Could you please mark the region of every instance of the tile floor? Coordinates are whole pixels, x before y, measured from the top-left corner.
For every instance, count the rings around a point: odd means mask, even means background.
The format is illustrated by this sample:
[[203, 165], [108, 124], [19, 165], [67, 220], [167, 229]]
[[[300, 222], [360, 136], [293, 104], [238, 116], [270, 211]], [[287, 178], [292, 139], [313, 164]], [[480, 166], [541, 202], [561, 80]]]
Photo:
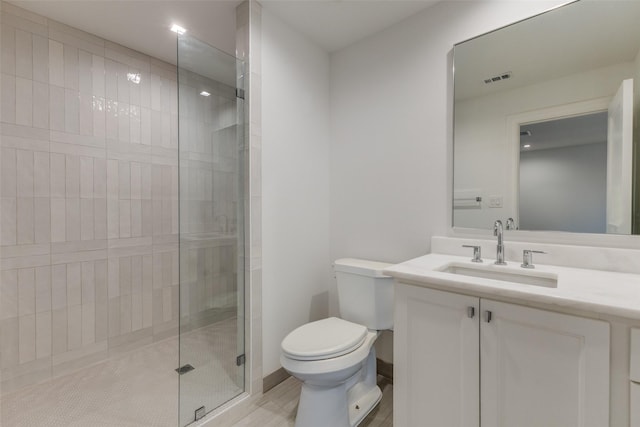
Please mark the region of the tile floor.
[[[300, 382], [292, 377], [289, 378], [264, 394], [256, 403], [247, 415], [238, 422], [234, 427], [279, 427], [294, 426], [294, 422], [300, 390]], [[393, 387], [390, 381], [382, 377], [378, 377], [378, 383], [383, 392], [383, 397], [379, 404], [363, 421], [359, 427], [392, 427], [393, 410]]]
[[178, 362], [177, 338], [160, 342], [61, 377], [2, 396], [0, 426], [6, 427], [131, 427], [152, 426], [173, 427], [177, 426], [178, 402], [178, 374], [174, 371]]
[[[73, 373], [2, 396], [0, 404], [0, 427], [174, 427], [178, 425], [178, 404], [184, 413], [190, 412], [202, 402], [212, 407], [234, 397], [240, 390], [235, 385], [242, 382], [242, 373], [231, 363], [220, 361], [231, 358], [221, 354], [217, 358], [201, 357], [212, 354], [214, 345], [226, 341], [235, 331], [235, 319], [229, 319], [189, 333], [185, 338], [191, 340], [186, 346], [194, 353], [187, 356], [195, 367], [192, 378], [183, 375], [181, 385], [183, 399], [178, 403], [178, 375], [174, 370], [178, 364], [178, 338], [174, 337], [122, 355]], [[293, 426], [300, 390], [300, 382], [290, 377], [263, 395], [234, 426], [241, 427], [278, 427]], [[383, 391], [382, 401], [361, 423], [361, 427], [392, 427], [393, 387], [387, 379], [379, 376], [379, 385]], [[214, 378], [221, 387], [211, 387]]]
[[[235, 336], [236, 326], [235, 318], [230, 318], [185, 334], [182, 343], [182, 358], [197, 369], [180, 377], [175, 370], [179, 365], [179, 350], [178, 337], [173, 337], [127, 353], [114, 356], [108, 360], [64, 376], [2, 395], [0, 399], [0, 427], [176, 427], [178, 423], [179, 403], [185, 415], [184, 419], [192, 419], [194, 409], [204, 404], [209, 408], [217, 407], [241, 392], [237, 384], [243, 384], [242, 371], [235, 366], [236, 348]], [[179, 389], [183, 399], [178, 399]]]

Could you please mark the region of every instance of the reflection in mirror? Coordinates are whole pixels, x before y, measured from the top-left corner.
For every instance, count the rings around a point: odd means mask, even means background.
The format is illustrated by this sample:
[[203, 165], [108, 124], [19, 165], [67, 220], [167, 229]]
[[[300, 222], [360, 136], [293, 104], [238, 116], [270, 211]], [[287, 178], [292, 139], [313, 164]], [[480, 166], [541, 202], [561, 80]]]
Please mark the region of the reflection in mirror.
[[526, 230], [554, 230], [605, 233], [606, 227], [607, 112], [600, 112], [573, 117], [520, 125], [519, 194], [518, 210], [520, 214], [519, 226]]
[[489, 229], [495, 219], [514, 218], [517, 227], [522, 230], [547, 230], [576, 232], [629, 234], [639, 226], [632, 201], [640, 199], [633, 196], [634, 141], [633, 114], [640, 109], [640, 1], [605, 2], [581, 0], [456, 45], [454, 49], [454, 162], [453, 223], [455, 227]]

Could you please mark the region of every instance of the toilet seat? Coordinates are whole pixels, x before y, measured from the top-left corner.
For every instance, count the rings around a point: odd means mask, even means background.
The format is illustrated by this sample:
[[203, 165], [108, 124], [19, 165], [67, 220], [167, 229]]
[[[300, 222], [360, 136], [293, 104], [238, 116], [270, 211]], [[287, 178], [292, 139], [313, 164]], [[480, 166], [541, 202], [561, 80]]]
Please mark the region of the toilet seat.
[[339, 318], [332, 317], [303, 325], [291, 332], [282, 342], [282, 350], [285, 356], [291, 359], [305, 361], [323, 360], [338, 357], [349, 353], [360, 347], [366, 339], [368, 330], [365, 326], [350, 322]]

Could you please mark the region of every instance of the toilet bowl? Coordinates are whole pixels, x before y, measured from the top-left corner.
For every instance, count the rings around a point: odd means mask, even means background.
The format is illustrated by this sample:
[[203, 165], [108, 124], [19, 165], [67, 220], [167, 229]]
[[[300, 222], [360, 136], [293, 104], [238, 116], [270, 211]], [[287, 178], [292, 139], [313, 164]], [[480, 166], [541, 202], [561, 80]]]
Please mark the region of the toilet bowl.
[[[296, 419], [296, 427], [347, 427], [356, 426], [375, 406], [381, 398], [381, 392], [376, 383], [376, 371], [374, 343], [378, 335], [378, 331], [369, 331], [365, 327], [337, 318], [330, 318], [304, 325], [285, 338], [282, 345], [281, 363], [284, 369], [303, 383]], [[338, 337], [343, 339], [342, 345], [335, 345]], [[302, 346], [306, 351], [303, 356], [299, 350]], [[360, 385], [354, 390], [356, 384]]]
[[296, 417], [295, 427], [356, 427], [381, 399], [382, 393], [376, 383], [376, 356], [374, 344], [380, 332], [375, 327], [384, 326], [388, 330], [392, 325], [393, 280], [382, 274], [382, 269], [391, 264], [351, 259], [343, 259], [335, 262], [335, 266], [338, 283], [341, 318], [332, 317], [303, 325], [291, 332], [282, 342], [281, 364], [285, 370], [302, 382], [301, 394]]

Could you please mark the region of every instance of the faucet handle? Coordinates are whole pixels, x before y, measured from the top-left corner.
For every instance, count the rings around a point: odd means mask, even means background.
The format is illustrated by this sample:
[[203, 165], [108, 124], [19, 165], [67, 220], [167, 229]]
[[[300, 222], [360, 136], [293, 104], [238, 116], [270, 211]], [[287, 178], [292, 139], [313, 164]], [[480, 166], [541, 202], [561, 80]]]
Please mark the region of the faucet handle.
[[493, 228], [493, 234], [494, 236], [498, 236], [502, 234], [503, 230], [503, 225], [501, 220], [495, 220]]
[[484, 261], [481, 258], [481, 246], [477, 245], [462, 245], [462, 247], [469, 248], [474, 248], [473, 257], [471, 260], [472, 262], [481, 263]]
[[536, 267], [533, 263], [533, 253], [546, 254], [546, 252], [542, 251], [526, 249], [524, 250], [523, 251], [523, 262], [521, 265], [522, 268], [527, 268], [532, 269]]

